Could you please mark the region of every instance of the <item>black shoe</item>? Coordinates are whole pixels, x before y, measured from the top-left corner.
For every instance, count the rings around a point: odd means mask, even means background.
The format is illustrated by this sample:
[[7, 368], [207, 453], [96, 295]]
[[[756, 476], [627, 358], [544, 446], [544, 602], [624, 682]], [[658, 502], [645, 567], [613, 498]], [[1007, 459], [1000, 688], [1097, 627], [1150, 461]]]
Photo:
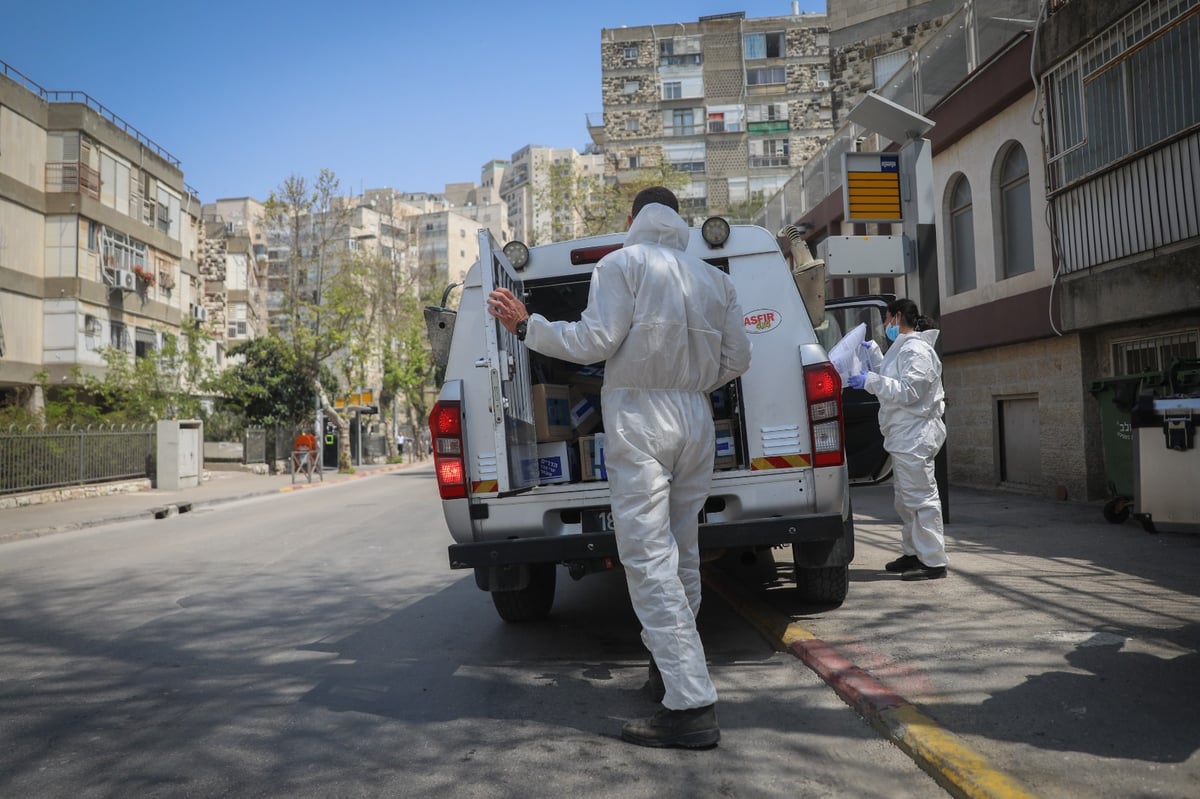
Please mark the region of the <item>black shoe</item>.
[[918, 561], [918, 566], [906, 570], [902, 573], [901, 579], [907, 581], [913, 581], [939, 579], [946, 577], [946, 566], [931, 567], [926, 566]]
[[665, 685], [660, 671], [653, 657], [650, 660], [648, 670], [648, 678], [642, 688], [654, 702], [661, 703], [665, 695]]
[[684, 710], [661, 709], [652, 717], [632, 720], [624, 725], [621, 736], [624, 741], [647, 747], [666, 748], [708, 749], [717, 746], [720, 736], [714, 704], [702, 707]]
[[917, 556], [913, 555], [903, 555], [898, 558], [889, 562], [885, 565], [885, 569], [889, 572], [904, 572], [922, 565]]

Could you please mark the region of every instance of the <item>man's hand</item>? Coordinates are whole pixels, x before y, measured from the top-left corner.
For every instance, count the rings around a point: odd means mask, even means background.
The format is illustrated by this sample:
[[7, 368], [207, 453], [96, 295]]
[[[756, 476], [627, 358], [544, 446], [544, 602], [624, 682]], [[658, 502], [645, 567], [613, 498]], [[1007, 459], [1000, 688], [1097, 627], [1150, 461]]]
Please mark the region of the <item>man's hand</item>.
[[497, 288], [490, 293], [487, 302], [489, 314], [498, 319], [503, 326], [511, 333], [516, 333], [516, 326], [518, 322], [529, 319], [529, 315], [524, 303], [507, 288]]
[[864, 370], [859, 373], [848, 377], [847, 383], [850, 388], [859, 389], [863, 389], [865, 386], [866, 379], [868, 372]]

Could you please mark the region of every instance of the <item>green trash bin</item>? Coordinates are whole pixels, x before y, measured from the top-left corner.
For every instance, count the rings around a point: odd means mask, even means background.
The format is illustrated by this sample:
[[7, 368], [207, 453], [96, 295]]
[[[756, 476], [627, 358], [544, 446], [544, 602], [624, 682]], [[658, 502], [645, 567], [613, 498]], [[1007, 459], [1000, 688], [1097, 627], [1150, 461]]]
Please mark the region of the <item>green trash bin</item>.
[[1091, 383], [1090, 392], [1100, 401], [1103, 453], [1109, 498], [1103, 509], [1104, 519], [1116, 525], [1128, 520], [1132, 507], [1134, 492], [1132, 423], [1131, 413], [1142, 391], [1161, 393], [1166, 387], [1165, 377], [1160, 371], [1135, 375], [1127, 375], [1099, 380]]

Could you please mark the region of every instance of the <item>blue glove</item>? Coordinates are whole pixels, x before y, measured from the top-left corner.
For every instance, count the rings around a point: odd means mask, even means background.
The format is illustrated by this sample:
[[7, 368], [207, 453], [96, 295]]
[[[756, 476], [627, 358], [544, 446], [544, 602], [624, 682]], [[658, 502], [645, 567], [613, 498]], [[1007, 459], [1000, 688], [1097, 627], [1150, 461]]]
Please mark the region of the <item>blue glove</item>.
[[850, 388], [859, 389], [863, 389], [865, 386], [866, 379], [868, 372], [864, 369], [862, 372], [848, 377], [847, 383]]

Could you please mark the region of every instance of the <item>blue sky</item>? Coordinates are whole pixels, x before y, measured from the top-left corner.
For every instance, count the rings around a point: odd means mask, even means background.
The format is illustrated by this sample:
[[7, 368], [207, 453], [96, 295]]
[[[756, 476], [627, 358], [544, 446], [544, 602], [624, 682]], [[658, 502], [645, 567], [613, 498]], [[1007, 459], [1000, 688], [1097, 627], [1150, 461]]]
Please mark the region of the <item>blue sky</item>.
[[[407, 191], [441, 191], [447, 182], [478, 182], [480, 166], [494, 158], [506, 158], [526, 144], [582, 148], [588, 141], [585, 114], [600, 112], [600, 29], [693, 20], [705, 15], [744, 11], [749, 18], [790, 14], [791, 0], [602, 0], [585, 3], [482, 2], [470, 0], [337, 3], [308, 0], [211, 0], [199, 3], [123, 0], [105, 2], [10, 0], [0, 16], [0, 59], [47, 90], [82, 90], [181, 160], [185, 178], [206, 203], [222, 197], [250, 196], [262, 199], [292, 173], [310, 177], [326, 166], [338, 174], [344, 192], [384, 186]], [[801, 10], [824, 13], [824, 0], [802, 0]]]

